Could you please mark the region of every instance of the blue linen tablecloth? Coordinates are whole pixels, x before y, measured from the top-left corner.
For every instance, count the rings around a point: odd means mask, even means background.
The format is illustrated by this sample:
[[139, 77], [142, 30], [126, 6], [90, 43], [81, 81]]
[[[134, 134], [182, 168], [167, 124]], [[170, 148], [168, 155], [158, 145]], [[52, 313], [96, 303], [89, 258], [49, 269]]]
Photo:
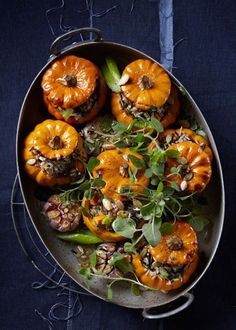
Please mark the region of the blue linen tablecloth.
[[[66, 1], [54, 0], [35, 1], [31, 0], [13, 0], [0, 3], [1, 14], [0, 91], [1, 170], [0, 201], [1, 211], [0, 244], [1, 258], [0, 329], [6, 330], [51, 329], [105, 329], [168, 329], [197, 329], [232, 330], [236, 328], [236, 303], [235, 220], [236, 182], [235, 178], [236, 158], [236, 132], [235, 128], [236, 110], [236, 24], [235, 20], [236, 4], [234, 0], [189, 1], [179, 0], [138, 0], [134, 1], [128, 0], [70, 0]], [[136, 48], [161, 61], [187, 88], [201, 109], [213, 133], [221, 157], [225, 180], [227, 206], [223, 236], [215, 258], [210, 268], [194, 289], [195, 300], [189, 308], [180, 314], [161, 321], [153, 320], [144, 320], [139, 310], [132, 310], [107, 303], [93, 297], [66, 292], [51, 285], [33, 266], [23, 253], [16, 238], [11, 218], [10, 205], [10, 195], [16, 171], [15, 158], [15, 138], [17, 121], [23, 99], [32, 80], [48, 59], [50, 43], [59, 35], [74, 27], [94, 26], [102, 30], [104, 39], [126, 44]], [[67, 277], [68, 285], [74, 285]], [[20, 222], [21, 229], [25, 227], [24, 223]]]

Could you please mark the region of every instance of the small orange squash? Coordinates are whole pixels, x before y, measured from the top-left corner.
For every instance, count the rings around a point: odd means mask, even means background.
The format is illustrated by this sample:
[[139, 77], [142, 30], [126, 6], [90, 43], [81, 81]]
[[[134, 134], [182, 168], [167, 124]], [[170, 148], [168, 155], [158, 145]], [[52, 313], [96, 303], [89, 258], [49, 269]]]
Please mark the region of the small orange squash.
[[[64, 120], [72, 124], [79, 124], [87, 122], [93, 119], [98, 113], [104, 105], [106, 94], [106, 86], [100, 71], [95, 64], [88, 60], [73, 55], [69, 55], [57, 60], [47, 69], [42, 78], [43, 98], [49, 112], [58, 119]], [[68, 108], [72, 112], [68, 114], [65, 115]]]
[[185, 266], [181, 277], [177, 279], [172, 280], [172, 281], [164, 278], [159, 274], [155, 274], [148, 268], [142, 263], [142, 259], [140, 255], [134, 255], [132, 259], [132, 263], [135, 272], [141, 282], [151, 288], [158, 289], [167, 292], [178, 288], [182, 286], [189, 280], [191, 276], [195, 271], [197, 267], [198, 263], [198, 255], [196, 255], [191, 263]]
[[63, 121], [55, 120], [45, 120], [45, 121], [37, 125], [33, 131], [27, 136], [24, 142], [23, 153], [23, 158], [25, 170], [29, 176], [36, 180], [38, 184], [51, 187], [57, 185], [62, 185], [67, 184], [75, 180], [79, 173], [84, 172], [84, 167], [80, 159], [85, 160], [87, 159], [87, 154], [83, 145], [83, 140], [77, 131], [71, 126]]
[[[164, 128], [168, 127], [173, 124], [176, 120], [176, 119], [179, 114], [180, 103], [178, 97], [178, 92], [176, 87], [172, 84], [171, 87], [171, 91], [170, 95], [172, 101], [170, 105], [168, 102], [163, 106], [164, 111], [160, 113], [157, 111], [150, 112], [149, 116], [154, 115], [160, 121]], [[128, 125], [135, 120], [135, 116], [132, 113], [132, 112], [126, 109], [122, 106], [122, 100], [121, 102], [122, 95], [113, 92], [111, 96], [111, 105], [112, 113], [116, 119], [117, 121], [122, 122], [127, 125]], [[145, 111], [145, 117], [147, 117], [148, 115], [148, 111]], [[138, 113], [142, 116], [141, 112], [137, 110], [137, 114]]]
[[170, 94], [171, 82], [169, 77], [165, 70], [159, 65], [149, 60], [145, 59], [139, 59], [127, 65], [122, 74], [121, 81], [126, 77], [127, 82], [121, 86], [121, 90], [124, 95], [128, 100], [132, 102], [137, 109], [149, 110], [150, 106], [154, 106], [158, 108], [162, 107], [167, 100]]
[[[211, 161], [209, 155], [205, 152], [202, 149], [198, 144], [191, 142], [179, 142], [181, 143], [174, 144], [167, 148], [167, 150], [175, 150], [179, 152], [179, 158], [171, 158], [167, 160], [167, 165], [165, 170], [165, 174], [169, 181], [170, 182], [176, 182], [180, 187], [181, 191], [198, 192], [202, 192], [206, 187], [210, 180], [212, 172]], [[171, 170], [173, 168], [179, 169], [179, 174], [173, 174]]]
[[140, 159], [144, 158], [140, 154], [132, 152], [127, 148], [121, 149], [107, 150], [99, 154], [97, 158], [101, 163], [93, 169], [93, 174], [94, 178], [101, 177], [106, 183], [105, 187], [101, 189], [102, 193], [111, 198], [119, 200], [123, 200], [126, 198], [119, 193], [122, 187], [129, 186], [134, 190], [138, 192], [142, 191], [144, 186], [148, 186], [150, 180], [144, 176], [144, 170], [139, 168], [136, 175], [137, 181], [132, 184], [129, 174], [129, 169], [133, 172], [135, 168], [132, 162], [127, 156], [132, 155]]
[[205, 153], [207, 153], [211, 161], [212, 161], [213, 157], [213, 154], [211, 149], [207, 140], [190, 129], [184, 128], [180, 128], [178, 129], [166, 129], [164, 132], [160, 133], [159, 137], [158, 138], [161, 144], [161, 146], [165, 149], [171, 145], [181, 142], [188, 141], [193, 142], [197, 144], [202, 148]]
[[156, 247], [149, 246], [149, 253], [153, 256], [154, 260], [164, 264], [176, 265], [189, 264], [194, 258], [197, 253], [198, 249], [198, 243], [197, 236], [195, 232], [191, 226], [187, 223], [182, 221], [177, 221], [175, 224], [175, 229], [172, 233], [167, 235], [163, 235], [159, 243]]

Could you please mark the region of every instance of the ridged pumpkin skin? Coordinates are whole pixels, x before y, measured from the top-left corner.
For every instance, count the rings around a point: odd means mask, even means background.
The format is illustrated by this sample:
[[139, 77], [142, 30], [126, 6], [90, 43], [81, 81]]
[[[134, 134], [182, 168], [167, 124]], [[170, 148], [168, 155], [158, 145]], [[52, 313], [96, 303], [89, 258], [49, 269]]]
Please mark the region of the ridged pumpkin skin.
[[179, 156], [185, 158], [187, 162], [189, 169], [190, 173], [192, 173], [192, 177], [190, 180], [186, 181], [183, 176], [171, 175], [171, 168], [179, 166], [179, 164], [176, 159], [172, 158], [167, 160], [167, 165], [165, 171], [165, 175], [169, 176], [167, 180], [175, 182], [181, 186], [184, 180], [186, 183], [186, 191], [193, 192], [202, 192], [206, 187], [210, 180], [212, 174], [212, 170], [211, 161], [209, 155], [205, 152], [202, 149], [198, 144], [191, 142], [182, 142], [170, 146], [167, 150], [176, 150], [179, 152]]
[[[47, 107], [50, 114], [56, 118], [67, 122], [71, 124], [81, 124], [92, 120], [99, 112], [102, 108], [105, 102], [107, 89], [103, 78], [100, 71], [97, 66], [88, 60], [73, 55], [69, 55], [55, 61], [45, 73], [42, 79], [43, 96], [44, 102]], [[91, 110], [87, 112], [83, 112], [81, 117], [73, 115], [66, 119], [63, 116], [63, 111], [67, 109], [74, 109], [86, 103], [92, 95], [96, 88], [98, 82], [99, 83], [98, 94], [98, 98], [95, 103], [95, 104]], [[66, 82], [67, 77], [72, 77], [72, 82]]]
[[105, 187], [101, 189], [102, 193], [109, 197], [113, 199], [121, 200], [125, 200], [126, 198], [117, 192], [124, 186], [131, 186], [132, 189], [138, 192], [142, 191], [144, 186], [148, 186], [150, 180], [144, 176], [144, 171], [141, 169], [139, 169], [136, 176], [137, 178], [137, 182], [131, 184], [130, 177], [126, 177], [122, 176], [121, 171], [121, 167], [125, 166], [129, 167], [132, 172], [135, 168], [130, 159], [125, 159], [128, 155], [132, 155], [142, 160], [142, 156], [129, 150], [127, 147], [123, 149], [107, 150], [99, 154], [96, 158], [101, 162], [93, 171], [93, 178], [101, 177], [106, 183]]
[[[36, 180], [38, 184], [51, 187], [57, 185], [62, 185], [70, 183], [73, 179], [69, 176], [62, 176], [49, 175], [43, 171], [36, 161], [38, 155], [52, 161], [59, 161], [63, 159], [67, 159], [71, 156], [73, 152], [77, 151], [82, 159], [87, 159], [87, 154], [83, 145], [83, 140], [75, 129], [67, 123], [57, 120], [51, 120], [49, 119], [37, 125], [33, 131], [25, 138], [22, 156], [26, 173], [32, 178]], [[84, 172], [84, 167], [81, 161], [75, 158], [73, 160], [73, 167], [79, 172]], [[55, 137], [59, 137], [59, 139], [61, 146], [57, 148], [52, 147], [52, 142]], [[30, 160], [35, 162], [35, 164], [29, 164]], [[39, 154], [35, 156], [34, 151]]]
[[[42, 80], [42, 87], [44, 92], [47, 96], [48, 101], [55, 106], [59, 106], [65, 109], [68, 108], [73, 108], [78, 106], [84, 103], [92, 94], [96, 86], [96, 82], [99, 77], [99, 72], [96, 66], [91, 62], [89, 60], [72, 55], [69, 55], [55, 61], [44, 74]], [[75, 87], [72, 83], [68, 85], [64, 78], [69, 75], [75, 78], [76, 82]]]
[[[155, 247], [150, 246], [149, 249], [150, 254], [152, 255], [155, 261], [172, 265], [178, 265], [187, 264], [193, 261], [194, 258], [198, 251], [198, 243], [197, 236], [195, 232], [191, 226], [187, 223], [182, 221], [177, 221], [175, 225], [175, 229], [172, 233], [167, 235], [163, 235], [158, 245]], [[182, 246], [178, 249], [173, 249], [168, 245], [171, 240], [177, 237], [182, 241]]]
[[149, 60], [145, 59], [139, 59], [127, 65], [122, 74], [121, 78], [127, 75], [130, 79], [125, 84], [121, 86], [121, 89], [126, 98], [133, 102], [136, 108], [140, 108], [144, 110], [148, 110], [151, 106], [155, 106], [159, 108], [166, 102], [168, 98], [170, 93], [171, 83], [169, 76], [163, 68], [157, 64]]
[[193, 260], [189, 265], [188, 268], [183, 271], [183, 275], [181, 279], [170, 281], [166, 279], [164, 279], [157, 275], [158, 276], [154, 276], [150, 273], [152, 272], [142, 264], [141, 257], [140, 255], [134, 255], [132, 259], [132, 263], [135, 272], [141, 282], [151, 288], [162, 290], [166, 292], [179, 288], [185, 284], [190, 278], [191, 276], [195, 271], [197, 267], [198, 263], [198, 257], [196, 254]]
[[[167, 111], [165, 115], [160, 121], [164, 128], [166, 128], [173, 124], [176, 120], [179, 114], [180, 104], [178, 97], [178, 90], [172, 83], [170, 96], [173, 98], [173, 104], [170, 104]], [[118, 122], [121, 122], [127, 125], [131, 124], [135, 119], [135, 117], [130, 114], [122, 108], [120, 101], [120, 94], [114, 93], [114, 91], [111, 95], [111, 107], [112, 113]]]
[[[106, 228], [102, 228], [102, 227], [98, 225], [101, 224], [103, 219], [107, 216], [103, 214], [100, 214], [92, 218], [88, 217], [83, 214], [83, 220], [88, 229], [96, 235], [102, 239], [107, 242], [117, 242], [125, 239], [127, 239], [113, 231], [106, 230]], [[94, 200], [89, 200], [84, 197], [82, 203], [83, 207], [89, 212], [91, 205], [97, 205], [96, 201], [93, 199]]]
[[[211, 161], [212, 161], [213, 157], [213, 154], [208, 142], [205, 138], [200, 135], [199, 135], [190, 129], [185, 128], [181, 128], [179, 129], [166, 129], [164, 132], [160, 133], [159, 140], [161, 143], [165, 143], [167, 135], [168, 136], [180, 136], [180, 134], [184, 135], [185, 136], [189, 139], [190, 139], [190, 142], [193, 142], [197, 144], [202, 148], [205, 153], [207, 153]], [[173, 142], [173, 144], [176, 143], [172, 140], [170, 143], [172, 144]]]

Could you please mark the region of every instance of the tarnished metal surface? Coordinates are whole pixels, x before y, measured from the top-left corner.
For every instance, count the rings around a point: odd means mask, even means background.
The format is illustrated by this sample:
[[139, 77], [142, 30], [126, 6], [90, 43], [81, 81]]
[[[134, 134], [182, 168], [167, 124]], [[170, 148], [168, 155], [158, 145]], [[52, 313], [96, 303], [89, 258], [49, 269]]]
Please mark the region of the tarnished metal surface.
[[[60, 51], [57, 47], [59, 46], [58, 41], [53, 49], [54, 55], [50, 57], [49, 61], [39, 73], [32, 83], [27, 93], [23, 103], [18, 123], [17, 138], [17, 163], [21, 188], [26, 206], [32, 221], [38, 234], [48, 250], [61, 267], [74, 281], [83, 286], [83, 279], [78, 272], [78, 265], [76, 257], [71, 252], [71, 245], [58, 241], [50, 228], [46, 225], [45, 220], [41, 214], [42, 205], [35, 196], [35, 192], [36, 184], [31, 181], [24, 173], [20, 158], [21, 158], [22, 142], [24, 138], [34, 127], [38, 123], [44, 120], [48, 115], [43, 104], [41, 86], [40, 86], [42, 75], [54, 59], [64, 55], [72, 54], [87, 58], [94, 62], [99, 66], [104, 62], [104, 58], [108, 55], [113, 57], [117, 62], [120, 67], [124, 67], [127, 63], [139, 58], [147, 58], [155, 61], [154, 59], [137, 50], [124, 45], [102, 41], [99, 34], [98, 41], [92, 41], [73, 44]], [[222, 171], [220, 161], [214, 139], [206, 122], [197, 105], [188, 93], [181, 101], [185, 108], [193, 114], [207, 134], [214, 154], [213, 175], [210, 183], [206, 192], [209, 203], [207, 211], [210, 219], [211, 224], [208, 234], [199, 234], [200, 249], [206, 256], [205, 261], [200, 264], [196, 273], [186, 286], [173, 292], [166, 294], [154, 291], [145, 292], [139, 297], [133, 296], [130, 291], [126, 286], [120, 286], [114, 287], [114, 290], [112, 302], [124, 306], [132, 308], [149, 308], [166, 304], [174, 300], [187, 293], [199, 280], [203, 275], [210, 264], [216, 251], [220, 238], [223, 225], [225, 201], [224, 200], [224, 189]], [[89, 291], [95, 295], [105, 300], [106, 298], [106, 287], [101, 280], [93, 280], [91, 284]], [[177, 85], [181, 83], [170, 73], [168, 74]]]

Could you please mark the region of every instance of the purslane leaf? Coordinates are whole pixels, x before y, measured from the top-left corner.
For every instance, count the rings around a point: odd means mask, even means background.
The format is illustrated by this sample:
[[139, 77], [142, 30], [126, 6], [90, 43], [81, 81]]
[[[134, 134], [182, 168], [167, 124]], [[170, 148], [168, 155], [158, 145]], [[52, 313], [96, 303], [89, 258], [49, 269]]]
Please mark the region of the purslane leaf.
[[142, 230], [143, 233], [145, 238], [148, 242], [151, 245], [155, 247], [159, 242], [161, 238], [161, 234], [159, 229], [160, 227], [160, 222], [158, 221], [154, 221], [150, 223], [148, 223], [143, 225]]
[[131, 290], [132, 294], [136, 296], [140, 296], [141, 294], [141, 293], [140, 289], [138, 285], [134, 283], [131, 283]]
[[145, 205], [140, 209], [141, 213], [141, 214], [145, 220], [147, 220], [151, 218], [152, 218], [153, 214], [154, 213], [156, 208], [156, 204], [153, 202], [151, 202]]
[[136, 168], [141, 169], [141, 168], [145, 168], [145, 164], [144, 160], [137, 157], [133, 155], [129, 154], [128, 157]]
[[87, 168], [91, 173], [94, 169], [94, 168], [100, 164], [100, 162], [97, 158], [92, 156], [93, 157], [90, 157], [88, 162], [86, 166], [87, 166]]
[[132, 219], [130, 218], [118, 217], [113, 221], [112, 226], [113, 230], [117, 233], [127, 238], [132, 238], [136, 230], [136, 222]]
[[70, 108], [66, 109], [62, 112], [62, 115], [64, 119], [68, 119], [70, 117], [72, 117], [70, 116], [74, 113], [74, 109]]
[[165, 222], [164, 224], [163, 222], [160, 228], [160, 231], [162, 235], [170, 234], [174, 231], [175, 227], [175, 225], [174, 224], [169, 222]]
[[193, 228], [195, 230], [198, 232], [202, 231], [203, 230], [205, 226], [209, 224], [209, 220], [206, 217], [202, 216], [196, 216], [192, 217], [189, 221], [189, 223]]

